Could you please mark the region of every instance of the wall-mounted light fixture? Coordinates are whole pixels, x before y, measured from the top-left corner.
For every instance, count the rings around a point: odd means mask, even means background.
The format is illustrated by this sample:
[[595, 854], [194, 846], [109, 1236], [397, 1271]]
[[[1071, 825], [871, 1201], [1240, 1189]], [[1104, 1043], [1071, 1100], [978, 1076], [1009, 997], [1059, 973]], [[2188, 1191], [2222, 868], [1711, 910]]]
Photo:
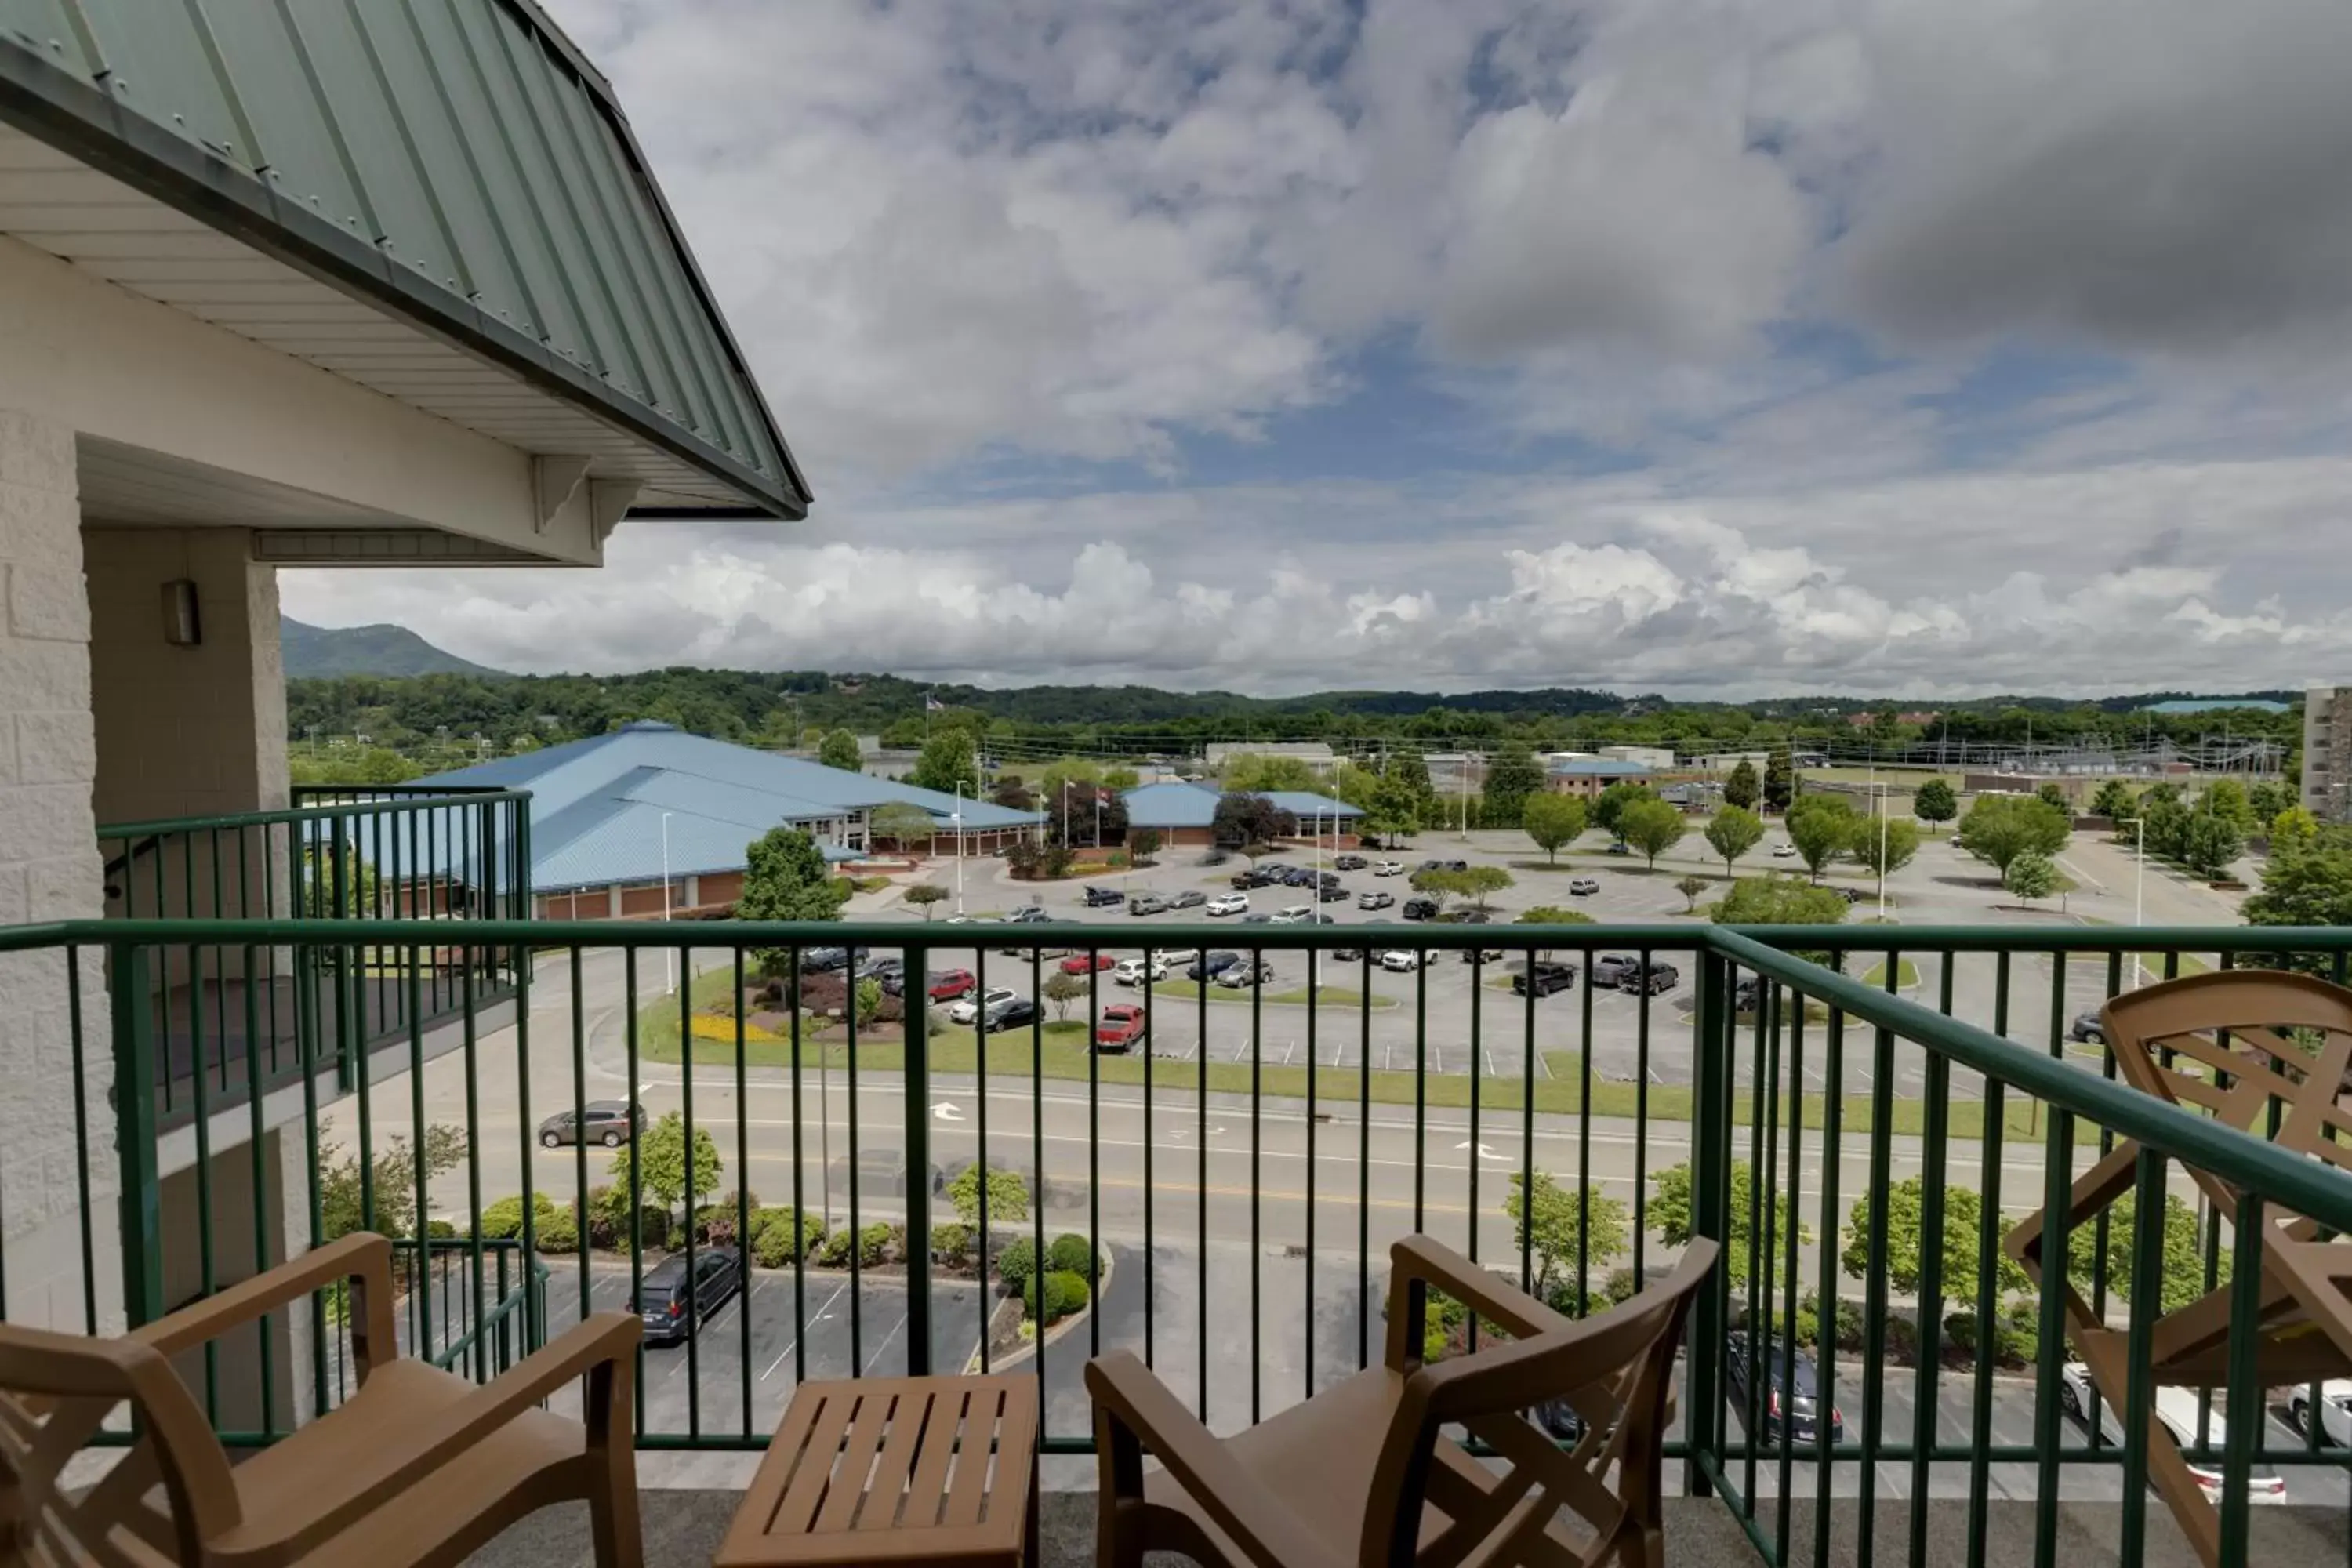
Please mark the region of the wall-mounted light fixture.
[[166, 581], [161, 586], [163, 634], [168, 644], [180, 647], [196, 647], [202, 643], [196, 584], [192, 579]]

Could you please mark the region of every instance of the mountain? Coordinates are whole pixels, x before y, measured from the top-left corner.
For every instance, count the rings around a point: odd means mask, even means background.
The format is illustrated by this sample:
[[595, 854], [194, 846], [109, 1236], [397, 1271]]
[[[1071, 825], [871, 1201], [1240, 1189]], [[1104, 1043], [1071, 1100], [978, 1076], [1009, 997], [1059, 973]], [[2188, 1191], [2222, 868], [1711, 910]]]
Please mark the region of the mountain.
[[433, 674], [498, 675], [503, 673], [444, 652], [407, 628], [386, 624], [343, 628], [318, 627], [281, 616], [281, 645], [286, 676], [290, 679], [349, 676], [404, 677]]

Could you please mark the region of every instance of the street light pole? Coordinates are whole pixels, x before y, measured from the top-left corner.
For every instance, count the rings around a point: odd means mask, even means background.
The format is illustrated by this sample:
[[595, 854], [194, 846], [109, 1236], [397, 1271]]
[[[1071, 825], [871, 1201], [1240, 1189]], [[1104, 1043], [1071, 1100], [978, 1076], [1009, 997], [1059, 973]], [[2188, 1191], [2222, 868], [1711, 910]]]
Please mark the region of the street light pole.
[[960, 916], [964, 912], [963, 899], [963, 864], [965, 857], [965, 844], [962, 825], [961, 804], [961, 779], [955, 781], [956, 804], [951, 814], [951, 821], [955, 828], [956, 854], [955, 913]]
[[[663, 919], [666, 925], [670, 921], [673, 900], [671, 889], [667, 832], [672, 813], [661, 813], [661, 852], [664, 900]], [[676, 987], [676, 951], [665, 943], [665, 994], [674, 994]]]
[[[2145, 821], [2143, 816], [2135, 819], [2136, 835], [2135, 878], [2135, 929], [2143, 924], [2144, 903]], [[2138, 989], [2146, 953], [2136, 950], [2134, 960], [2134, 990]]]

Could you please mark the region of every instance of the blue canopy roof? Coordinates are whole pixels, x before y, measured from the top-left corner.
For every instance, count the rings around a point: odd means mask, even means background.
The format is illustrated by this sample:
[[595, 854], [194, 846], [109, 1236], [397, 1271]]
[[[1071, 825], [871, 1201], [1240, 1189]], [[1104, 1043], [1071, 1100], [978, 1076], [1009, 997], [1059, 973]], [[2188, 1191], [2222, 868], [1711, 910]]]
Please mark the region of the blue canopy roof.
[[[924, 808], [946, 832], [960, 807], [965, 830], [985, 831], [1029, 826], [1043, 820], [1038, 813], [1024, 812], [690, 734], [656, 721], [642, 720], [612, 733], [434, 775], [416, 784], [530, 790], [533, 887], [544, 890], [656, 879], [664, 874], [667, 816], [667, 868], [672, 877], [741, 869], [749, 842], [778, 825], [820, 826], [895, 801]], [[850, 858], [854, 852], [828, 846], [828, 859]]]

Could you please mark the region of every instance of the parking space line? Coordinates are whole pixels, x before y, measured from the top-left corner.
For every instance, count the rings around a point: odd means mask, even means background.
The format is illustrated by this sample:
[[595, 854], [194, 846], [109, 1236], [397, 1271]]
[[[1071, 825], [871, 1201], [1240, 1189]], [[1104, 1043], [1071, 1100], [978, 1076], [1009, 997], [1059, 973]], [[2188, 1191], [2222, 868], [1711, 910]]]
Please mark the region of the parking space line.
[[868, 1359], [863, 1370], [863, 1374], [870, 1374], [874, 1367], [887, 1346], [898, 1335], [907, 1321], [907, 1314], [903, 1311], [889, 1331], [876, 1347], [874, 1352]]
[[1290, 1064], [1296, 1049], [1296, 1041], [1285, 1043], [1282, 1059], [1282, 1065], [1286, 1066]]
[[[801, 1342], [797, 1335], [779, 1354], [761, 1375], [761, 1381], [764, 1381], [775, 1372], [784, 1360], [790, 1357]], [[830, 1308], [849, 1287], [845, 1281], [819, 1307], [818, 1312], [805, 1322], [822, 1321], [828, 1315]]]

